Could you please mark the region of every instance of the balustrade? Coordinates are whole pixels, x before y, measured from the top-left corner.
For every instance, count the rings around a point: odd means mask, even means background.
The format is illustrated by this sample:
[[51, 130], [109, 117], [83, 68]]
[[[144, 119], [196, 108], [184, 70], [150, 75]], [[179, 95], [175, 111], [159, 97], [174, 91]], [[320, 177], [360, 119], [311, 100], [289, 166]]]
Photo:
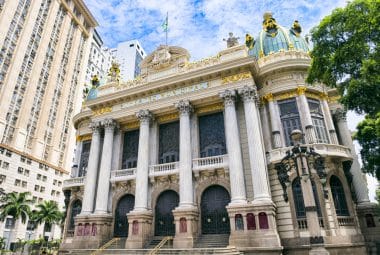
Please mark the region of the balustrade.
[[133, 179], [135, 179], [136, 173], [136, 168], [131, 168], [127, 169], [115, 170], [111, 171], [111, 181], [112, 183], [118, 181], [123, 181]]
[[179, 169], [179, 162], [170, 162], [172, 163], [168, 163], [162, 164], [152, 165], [148, 168], [150, 168], [150, 176], [158, 176], [163, 175], [174, 174], [178, 173]]
[[81, 176], [83, 177], [77, 177], [65, 180], [64, 179], [63, 185], [63, 189], [65, 189], [78, 186], [83, 186], [84, 184], [85, 177]]
[[347, 217], [342, 216], [338, 216], [337, 221], [338, 219], [338, 225], [341, 226], [355, 226], [355, 222], [354, 218], [349, 216]]
[[193, 159], [193, 171], [200, 172], [198, 171], [207, 170], [211, 170], [220, 168], [224, 168], [226, 171], [228, 168], [228, 156], [226, 153], [225, 155], [221, 155], [209, 157], [199, 158]]

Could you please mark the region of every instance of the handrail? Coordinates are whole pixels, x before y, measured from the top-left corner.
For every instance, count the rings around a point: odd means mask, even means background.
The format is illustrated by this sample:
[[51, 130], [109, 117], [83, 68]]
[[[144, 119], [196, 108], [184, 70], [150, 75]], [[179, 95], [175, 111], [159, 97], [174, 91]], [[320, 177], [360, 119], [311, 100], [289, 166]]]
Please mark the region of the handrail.
[[100, 252], [104, 250], [114, 243], [115, 242], [120, 240], [120, 238], [114, 238], [112, 239], [96, 250], [92, 253], [90, 254], [93, 255], [97, 255], [99, 251]]
[[161, 243], [158, 243], [154, 249], [147, 254], [149, 255], [153, 255], [157, 254], [162, 247], [164, 245], [170, 240], [174, 239], [173, 238], [172, 236], [167, 236], [163, 238], [160, 242]]

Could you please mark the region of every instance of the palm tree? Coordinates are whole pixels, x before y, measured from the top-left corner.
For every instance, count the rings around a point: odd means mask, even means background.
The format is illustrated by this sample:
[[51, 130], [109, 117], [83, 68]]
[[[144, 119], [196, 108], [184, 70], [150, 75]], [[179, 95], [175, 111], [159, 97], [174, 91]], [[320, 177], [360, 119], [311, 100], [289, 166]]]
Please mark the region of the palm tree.
[[61, 212], [58, 206], [57, 202], [53, 201], [49, 200], [51, 201], [44, 201], [44, 202], [37, 205], [36, 208], [37, 209], [33, 214], [32, 218], [35, 223], [40, 224], [44, 223], [43, 236], [44, 238], [45, 236], [45, 231], [50, 230], [53, 224], [59, 224], [63, 217], [63, 212]]
[[[30, 193], [28, 192], [16, 193], [18, 192], [12, 192], [4, 195], [0, 205], [0, 221], [4, 221], [8, 216], [12, 216], [16, 224], [19, 219], [25, 224], [26, 221], [30, 215], [30, 206], [33, 202], [30, 198], [29, 200]], [[10, 235], [10, 240], [12, 237], [12, 233], [14, 229], [14, 227], [12, 227]]]

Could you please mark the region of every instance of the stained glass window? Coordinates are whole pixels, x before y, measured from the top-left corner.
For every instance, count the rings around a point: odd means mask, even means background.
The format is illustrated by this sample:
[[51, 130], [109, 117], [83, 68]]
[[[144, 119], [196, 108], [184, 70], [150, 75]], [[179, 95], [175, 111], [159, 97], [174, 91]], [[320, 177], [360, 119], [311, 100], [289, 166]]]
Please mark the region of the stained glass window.
[[174, 162], [179, 161], [179, 121], [165, 124], [161, 124], [159, 127], [159, 160], [160, 164]]
[[226, 154], [225, 132], [224, 127], [224, 121], [223, 112], [212, 114], [199, 117], [199, 129], [200, 151], [200, 157], [207, 157], [221, 155]]
[[137, 166], [138, 149], [139, 139], [139, 130], [134, 130], [132, 131], [126, 132], [124, 135], [123, 151], [122, 158], [122, 169], [133, 168]]

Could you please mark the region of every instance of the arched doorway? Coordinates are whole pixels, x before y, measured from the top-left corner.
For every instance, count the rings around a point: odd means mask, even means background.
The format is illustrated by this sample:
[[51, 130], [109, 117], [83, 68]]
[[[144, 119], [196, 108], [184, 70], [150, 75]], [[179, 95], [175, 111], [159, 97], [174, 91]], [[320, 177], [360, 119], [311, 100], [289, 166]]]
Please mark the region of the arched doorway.
[[202, 230], [202, 234], [226, 234], [230, 233], [230, 224], [228, 214], [226, 208], [230, 201], [230, 196], [228, 192], [224, 187], [218, 185], [214, 185], [209, 187], [203, 192], [201, 200], [201, 208]]
[[127, 194], [120, 199], [117, 205], [115, 212], [114, 237], [127, 237], [128, 235], [128, 224], [127, 213], [128, 213], [134, 208], [135, 198], [133, 195]]
[[174, 217], [172, 211], [174, 209], [178, 206], [179, 202], [179, 196], [174, 190], [168, 190], [161, 193], [158, 198], [155, 208], [155, 236], [175, 236], [175, 228]]

